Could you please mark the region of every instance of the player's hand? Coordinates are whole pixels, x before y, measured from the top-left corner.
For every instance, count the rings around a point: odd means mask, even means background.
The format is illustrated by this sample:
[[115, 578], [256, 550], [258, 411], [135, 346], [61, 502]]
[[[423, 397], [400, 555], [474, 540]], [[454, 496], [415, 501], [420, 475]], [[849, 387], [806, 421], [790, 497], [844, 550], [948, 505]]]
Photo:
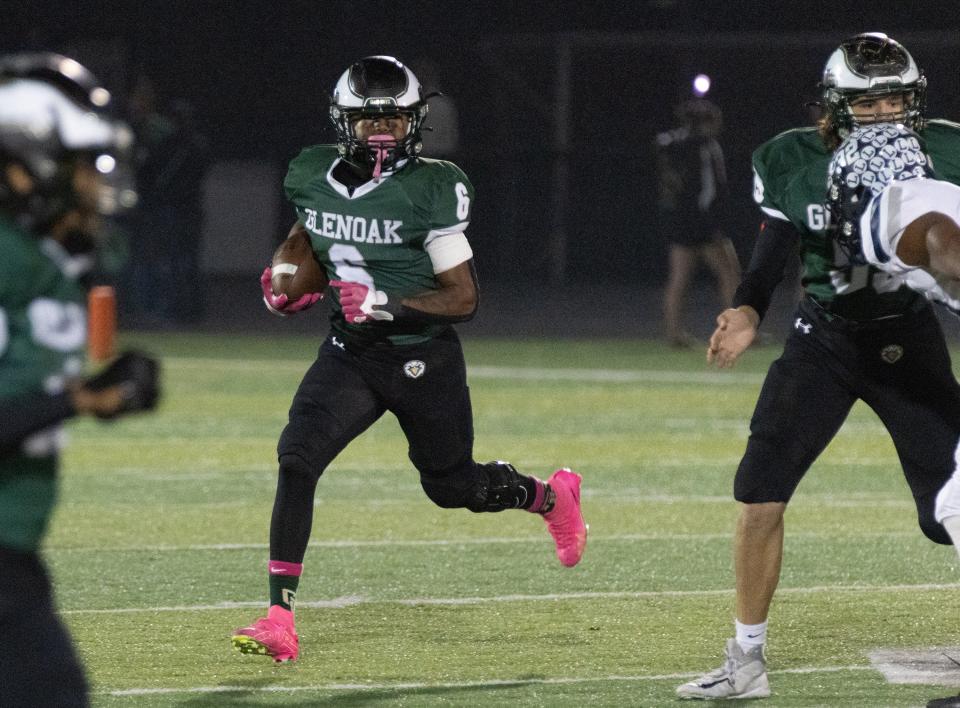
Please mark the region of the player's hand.
[[271, 313], [283, 317], [301, 311], [310, 307], [324, 297], [322, 292], [304, 294], [298, 300], [290, 302], [286, 294], [274, 295], [272, 285], [272, 269], [269, 265], [262, 274], [260, 280], [264, 304]]
[[338, 289], [341, 308], [347, 323], [363, 323], [371, 319], [379, 321], [391, 321], [395, 318], [391, 313], [379, 308], [388, 304], [388, 296], [382, 291], [372, 289], [360, 283], [332, 280], [329, 285]]
[[154, 409], [160, 396], [159, 379], [159, 363], [151, 357], [139, 351], [127, 351], [117, 358], [101, 373], [82, 382], [71, 390], [71, 397], [78, 412], [92, 414], [102, 419], [110, 419], [127, 413]]
[[707, 353], [707, 364], [716, 364], [718, 368], [728, 368], [734, 365], [739, 356], [750, 346], [755, 339], [759, 322], [759, 315], [750, 306], [742, 309], [725, 309], [717, 318], [717, 327], [710, 338]]

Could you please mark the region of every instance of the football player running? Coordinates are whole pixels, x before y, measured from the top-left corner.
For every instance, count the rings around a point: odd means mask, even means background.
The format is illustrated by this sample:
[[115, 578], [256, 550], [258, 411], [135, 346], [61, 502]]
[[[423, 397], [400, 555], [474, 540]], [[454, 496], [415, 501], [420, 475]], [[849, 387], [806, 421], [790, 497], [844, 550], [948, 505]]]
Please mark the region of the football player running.
[[[960, 314], [960, 186], [937, 179], [932, 162], [923, 151], [919, 137], [902, 124], [876, 124], [858, 127], [841, 144], [830, 163], [827, 197], [831, 232], [851, 263], [867, 263], [886, 273], [902, 277], [914, 290]], [[936, 497], [933, 517], [944, 526], [956, 549], [960, 553], [960, 473], [956, 469]], [[960, 695], [928, 702], [928, 708], [960, 708]], [[959, 444], [955, 460], [960, 460]]]
[[[329, 276], [334, 299], [330, 333], [295, 394], [278, 446], [279, 477], [270, 529], [269, 602], [268, 615], [237, 631], [231, 641], [240, 652], [269, 655], [277, 662], [297, 659], [300, 646], [294, 623], [294, 603], [311, 529], [316, 485], [324, 470], [342, 449], [388, 411], [396, 416], [409, 444], [409, 458], [418, 471], [423, 491], [437, 506], [483, 512], [522, 509], [543, 516], [562, 565], [576, 566], [585, 550], [587, 531], [580, 510], [580, 476], [563, 467], [545, 481], [521, 474], [507, 462], [478, 463], [473, 458], [473, 422], [462, 348], [452, 325], [474, 317], [479, 294], [467, 235], [474, 190], [464, 173], [453, 163], [419, 157], [427, 103], [414, 72], [391, 56], [371, 56], [352, 64], [335, 83], [329, 114], [336, 130], [338, 144], [309, 147], [292, 161], [283, 186], [299, 217], [290, 237], [306, 235]], [[271, 292], [269, 268], [261, 281], [266, 307], [280, 314], [296, 313], [317, 301], [315, 293], [291, 302]]]
[[754, 151], [755, 199], [763, 212], [759, 239], [732, 308], [719, 314], [706, 359], [720, 367], [730, 367], [752, 342], [789, 257], [799, 241], [805, 291], [781, 356], [769, 369], [752, 418], [748, 443], [734, 480], [734, 495], [740, 505], [734, 545], [736, 585], [735, 636], [727, 641], [724, 665], [677, 688], [680, 698], [758, 698], [770, 695], [765, 656], [768, 613], [779, 579], [782, 558], [785, 508], [802, 478], [839, 429], [857, 399], [873, 408], [891, 435], [915, 502], [920, 528], [934, 543], [951, 544], [936, 498], [952, 475], [960, 425], [960, 387], [953, 375], [944, 337], [928, 300], [900, 277], [868, 263], [852, 261], [832, 237], [823, 198], [832, 151], [857, 127], [883, 122], [902, 123], [922, 136], [943, 180], [960, 184], [960, 125], [924, 118], [926, 80], [908, 50], [882, 33], [867, 33], [846, 40], [828, 57], [822, 80], [824, 115], [816, 128], [796, 129], [780, 134]]
[[0, 57], [0, 520], [0, 633], [6, 646], [0, 665], [0, 706], [87, 706], [85, 676], [67, 633], [55, 615], [48, 576], [38, 551], [55, 503], [61, 422], [77, 414], [107, 418], [154, 407], [158, 395], [156, 362], [138, 353], [127, 353], [91, 380], [81, 378], [87, 329], [84, 276], [94, 263], [101, 217], [131, 203], [135, 195], [124, 180], [124, 159], [131, 146], [131, 132], [107, 113], [110, 95], [82, 65], [60, 55], [40, 53]]

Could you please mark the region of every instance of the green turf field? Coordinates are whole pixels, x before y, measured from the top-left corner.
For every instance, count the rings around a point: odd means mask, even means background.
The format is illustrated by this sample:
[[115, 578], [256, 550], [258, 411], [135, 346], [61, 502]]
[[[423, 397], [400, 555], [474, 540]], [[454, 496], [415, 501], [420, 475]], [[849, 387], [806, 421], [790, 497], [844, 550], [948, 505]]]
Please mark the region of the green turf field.
[[[672, 704], [677, 683], [720, 664], [723, 642], [732, 632], [731, 530], [736, 511], [730, 489], [763, 373], [779, 347], [754, 349], [732, 373], [707, 370], [700, 352], [675, 352], [650, 342], [519, 342], [466, 340], [479, 460], [509, 459], [522, 471], [544, 476], [563, 464], [584, 473], [584, 511], [592, 530], [585, 558], [574, 570], [560, 567], [540, 518], [521, 512], [481, 515], [438, 509], [422, 494], [396, 421], [388, 416], [346, 450], [319, 482], [313, 536], [297, 600], [302, 659], [292, 666], [235, 653], [228, 642], [231, 630], [252, 620], [265, 609], [267, 537], [275, 480], [275, 446], [292, 392], [318, 345], [317, 340], [167, 335], [127, 338], [164, 356], [166, 395], [158, 414], [114, 423], [75, 422], [65, 460], [61, 501], [46, 547], [60, 606], [89, 669], [95, 706], [391, 705], [656, 706]], [[870, 662], [871, 651], [915, 651], [960, 645], [960, 571], [955, 551], [931, 544], [922, 536], [890, 442], [874, 414], [860, 406], [802, 485], [788, 512], [785, 568], [771, 618], [769, 653], [773, 706], [915, 706], [952, 691], [940, 685], [892, 684]]]

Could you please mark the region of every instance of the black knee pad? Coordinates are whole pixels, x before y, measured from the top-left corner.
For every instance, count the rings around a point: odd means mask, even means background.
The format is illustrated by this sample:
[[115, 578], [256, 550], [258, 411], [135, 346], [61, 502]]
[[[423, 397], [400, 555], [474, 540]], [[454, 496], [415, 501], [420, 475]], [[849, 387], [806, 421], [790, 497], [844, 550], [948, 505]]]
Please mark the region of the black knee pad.
[[315, 485], [323, 472], [323, 468], [318, 468], [308, 463], [305, 459], [298, 455], [290, 453], [279, 455], [279, 473], [281, 477], [299, 479]]
[[471, 461], [440, 473], [421, 473], [421, 484], [428, 497], [441, 508], [466, 508], [473, 512], [494, 512], [526, 506], [528, 491], [514, 467], [507, 462], [497, 461], [481, 464]]

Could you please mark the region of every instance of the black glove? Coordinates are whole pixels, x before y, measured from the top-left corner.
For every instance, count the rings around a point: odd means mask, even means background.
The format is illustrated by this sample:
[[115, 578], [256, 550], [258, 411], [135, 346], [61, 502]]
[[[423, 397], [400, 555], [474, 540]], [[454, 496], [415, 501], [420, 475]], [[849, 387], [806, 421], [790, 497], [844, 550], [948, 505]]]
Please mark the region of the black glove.
[[113, 418], [126, 413], [154, 409], [160, 396], [159, 383], [159, 362], [141, 351], [131, 350], [123, 353], [102, 372], [86, 380], [82, 386], [92, 391], [97, 391], [118, 385], [122, 387], [123, 405], [113, 413], [98, 416], [102, 418]]

